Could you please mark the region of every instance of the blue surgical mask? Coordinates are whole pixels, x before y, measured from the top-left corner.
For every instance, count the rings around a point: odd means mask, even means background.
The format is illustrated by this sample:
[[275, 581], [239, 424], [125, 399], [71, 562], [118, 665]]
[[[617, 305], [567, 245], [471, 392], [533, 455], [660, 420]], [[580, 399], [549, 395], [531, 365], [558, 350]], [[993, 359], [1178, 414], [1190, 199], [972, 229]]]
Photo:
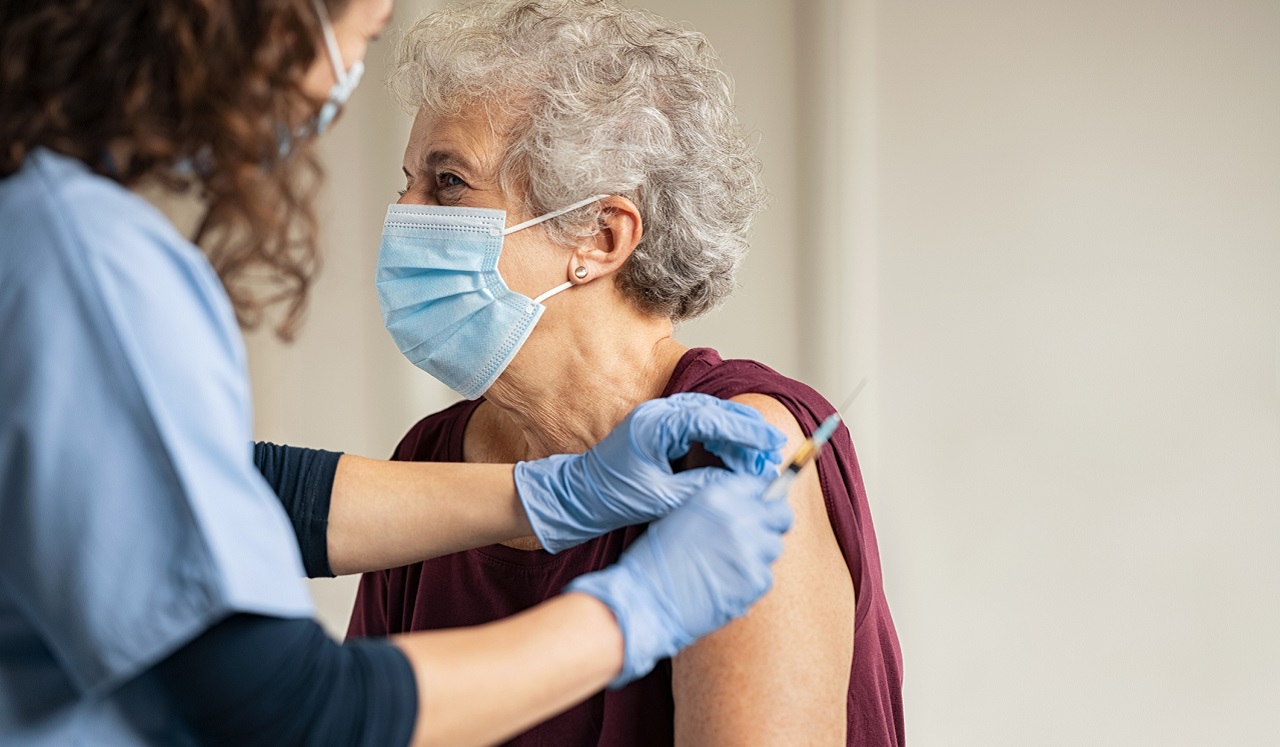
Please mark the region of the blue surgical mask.
[[469, 399], [475, 399], [487, 391], [515, 357], [546, 309], [542, 302], [574, 285], [568, 281], [533, 299], [511, 290], [499, 274], [498, 263], [505, 236], [608, 197], [597, 195], [564, 208], [505, 229], [506, 211], [491, 209], [410, 205], [390, 205], [385, 219], [376, 271], [376, 285], [385, 325], [401, 351], [413, 364]]

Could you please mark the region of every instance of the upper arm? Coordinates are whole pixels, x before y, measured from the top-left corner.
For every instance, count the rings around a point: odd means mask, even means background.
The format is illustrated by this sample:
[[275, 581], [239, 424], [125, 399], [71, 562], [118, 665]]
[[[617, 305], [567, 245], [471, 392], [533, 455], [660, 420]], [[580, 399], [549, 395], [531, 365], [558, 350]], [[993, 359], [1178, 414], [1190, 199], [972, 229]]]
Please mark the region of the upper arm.
[[[774, 567], [774, 587], [744, 616], [687, 648], [673, 661], [673, 686], [676, 710], [675, 731], [677, 745], [845, 744], [848, 681], [853, 650], [855, 602], [852, 581], [830, 524], [816, 469], [810, 467], [801, 474], [790, 495], [796, 523], [784, 539], [784, 552]], [[788, 410], [770, 396], [747, 393], [732, 399], [754, 407], [789, 436], [784, 459], [806, 438]]]

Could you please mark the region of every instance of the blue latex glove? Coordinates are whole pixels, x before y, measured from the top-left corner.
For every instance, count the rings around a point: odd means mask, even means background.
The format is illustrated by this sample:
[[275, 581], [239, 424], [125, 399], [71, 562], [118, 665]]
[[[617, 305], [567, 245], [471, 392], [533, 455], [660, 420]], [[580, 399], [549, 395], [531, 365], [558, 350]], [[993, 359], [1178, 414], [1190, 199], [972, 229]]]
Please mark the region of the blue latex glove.
[[671, 657], [691, 643], [743, 613], [772, 586], [772, 564], [782, 552], [782, 536], [790, 527], [794, 516], [787, 501], [763, 501], [762, 494], [769, 482], [767, 478], [723, 473], [698, 496], [648, 527], [647, 531], [628, 548], [614, 566], [575, 579], [565, 591], [587, 593], [601, 600], [614, 613], [623, 634], [625, 649], [622, 671], [609, 686], [615, 689], [648, 673], [660, 659]]
[[729, 470], [754, 475], [775, 475], [785, 437], [752, 408], [704, 394], [684, 393], [642, 403], [596, 446], [581, 455], [559, 455], [536, 461], [516, 464], [515, 485], [535, 533], [545, 550], [554, 553], [623, 526], [648, 522], [665, 515], [701, 491], [724, 470], [704, 468], [673, 474], [669, 461], [687, 455], [691, 442], [701, 442], [707, 450], [721, 459]]

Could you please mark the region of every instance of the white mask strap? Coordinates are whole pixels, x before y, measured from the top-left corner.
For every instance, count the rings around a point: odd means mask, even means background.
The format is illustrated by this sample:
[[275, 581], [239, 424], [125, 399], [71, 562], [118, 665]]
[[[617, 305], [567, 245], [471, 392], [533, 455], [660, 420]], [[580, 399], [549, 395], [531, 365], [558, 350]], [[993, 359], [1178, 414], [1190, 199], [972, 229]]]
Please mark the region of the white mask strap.
[[323, 0], [313, 0], [313, 5], [320, 20], [329, 58], [339, 85], [345, 85], [348, 74], [328, 13]]
[[568, 289], [575, 284], [571, 282], [566, 282], [533, 299], [534, 305], [541, 304], [551, 297]]
[[601, 194], [593, 196], [575, 203], [565, 208], [540, 216], [503, 230], [502, 234], [504, 236], [549, 220], [610, 196], [612, 195]]

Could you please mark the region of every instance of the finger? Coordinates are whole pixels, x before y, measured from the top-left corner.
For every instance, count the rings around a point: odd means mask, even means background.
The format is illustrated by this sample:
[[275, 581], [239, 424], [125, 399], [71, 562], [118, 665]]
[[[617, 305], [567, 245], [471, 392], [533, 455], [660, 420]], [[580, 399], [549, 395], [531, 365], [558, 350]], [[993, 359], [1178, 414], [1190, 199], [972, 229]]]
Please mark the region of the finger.
[[734, 474], [718, 467], [709, 466], [691, 469], [663, 478], [665, 484], [663, 493], [670, 505], [659, 506], [655, 504], [652, 508], [656, 511], [660, 510], [664, 514], [684, 503], [694, 496], [716, 489], [729, 476]]
[[768, 564], [772, 565], [782, 554], [784, 546], [781, 535], [773, 533], [766, 533], [760, 540], [758, 544], [761, 558]]
[[717, 480], [722, 490], [732, 493], [737, 498], [741, 500], [753, 500], [760, 503], [764, 492], [772, 481], [767, 477], [734, 472], [711, 468], [717, 475]]
[[728, 399], [724, 399], [708, 395], [701, 395], [695, 400], [688, 400], [690, 409], [699, 406], [718, 408], [733, 412], [752, 418], [763, 419], [763, 415], [756, 408]]
[[[720, 444], [722, 450], [727, 452], [730, 445], [763, 452], [781, 449], [786, 443], [786, 437], [781, 431], [768, 423], [757, 410], [722, 400], [716, 400], [716, 404], [705, 404], [686, 410], [678, 422], [683, 428], [671, 445], [673, 450], [667, 454], [671, 460], [687, 454], [689, 444], [694, 441]], [[742, 412], [736, 408], [745, 408], [748, 412]]]
[[[710, 395], [686, 392], [646, 401], [639, 404], [628, 417], [632, 448], [660, 467], [664, 461], [678, 458], [687, 453], [691, 442], [698, 439], [689, 437], [687, 433], [688, 412], [693, 409], [716, 406], [720, 400]], [[647, 437], [637, 441], [635, 436], [641, 432]]]
[[764, 512], [764, 524], [770, 529], [780, 534], [785, 533], [792, 527], [794, 520], [794, 513], [788, 502], [784, 500], [762, 501], [761, 505]]
[[771, 564], [762, 564], [751, 572], [749, 576], [749, 583], [751, 587], [751, 595], [747, 601], [748, 608], [755, 603], [766, 594], [773, 587], [773, 574]]
[[687, 505], [696, 506], [716, 515], [719, 521], [727, 521], [754, 522], [756, 526], [760, 526], [759, 512], [760, 497], [769, 482], [762, 478], [715, 468], [701, 468], [708, 473], [706, 485], [700, 494], [701, 500], [690, 501]]
[[[696, 488], [699, 492], [729, 482], [736, 473], [724, 469], [717, 466], [705, 466], [690, 469], [674, 474], [672, 478], [665, 478], [673, 484], [683, 487]], [[684, 482], [687, 478], [688, 482]]]
[[726, 468], [732, 471], [763, 476], [774, 476], [782, 461], [781, 450], [761, 450], [744, 447], [737, 444], [714, 441], [702, 442], [706, 450], [719, 458]]
[[697, 392], [683, 392], [672, 394], [661, 400], [674, 407], [692, 407], [716, 402], [721, 400], [713, 395]]

